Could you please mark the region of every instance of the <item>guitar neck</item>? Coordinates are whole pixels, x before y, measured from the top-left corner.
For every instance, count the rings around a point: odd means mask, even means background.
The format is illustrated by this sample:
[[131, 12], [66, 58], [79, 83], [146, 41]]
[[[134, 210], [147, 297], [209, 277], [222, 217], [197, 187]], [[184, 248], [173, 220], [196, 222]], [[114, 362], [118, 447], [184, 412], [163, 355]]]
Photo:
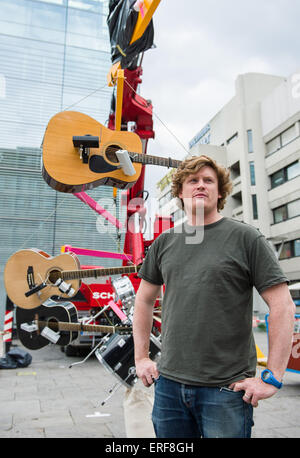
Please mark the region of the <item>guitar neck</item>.
[[182, 161], [169, 158], [162, 157], [149, 155], [147, 154], [141, 154], [129, 153], [130, 156], [133, 162], [145, 164], [143, 165], [149, 165], [149, 164], [162, 166], [170, 168], [178, 168]]
[[61, 272], [61, 276], [63, 280], [69, 280], [87, 278], [95, 278], [103, 276], [107, 276], [120, 274], [124, 274], [135, 273], [139, 270], [140, 266], [126, 266], [124, 267], [98, 268], [99, 269], [84, 269], [76, 271], [65, 271]]
[[123, 326], [114, 327], [116, 326], [110, 326], [89, 324], [85, 325], [80, 323], [60, 322], [50, 322], [38, 321], [38, 325], [46, 326], [53, 330], [68, 331], [84, 331], [93, 332], [114, 333], [119, 330], [121, 331], [128, 330], [132, 329], [128, 326], [121, 327]]

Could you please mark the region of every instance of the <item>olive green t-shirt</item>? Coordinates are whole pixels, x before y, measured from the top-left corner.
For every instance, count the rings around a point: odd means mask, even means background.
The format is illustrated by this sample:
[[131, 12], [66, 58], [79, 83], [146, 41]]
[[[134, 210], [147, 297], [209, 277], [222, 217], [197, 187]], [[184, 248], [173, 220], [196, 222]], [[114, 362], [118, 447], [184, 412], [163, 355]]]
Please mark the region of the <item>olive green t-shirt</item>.
[[253, 286], [261, 293], [268, 287], [288, 281], [282, 271], [271, 247], [265, 238], [256, 228], [244, 223], [225, 217], [215, 223], [200, 227], [189, 226], [185, 223], [163, 233], [152, 243], [139, 273], [140, 277], [151, 283], [159, 285], [166, 284], [162, 307], [162, 341], [161, 358], [158, 364], [159, 372], [166, 377], [182, 383], [206, 386], [223, 386], [243, 378], [255, 376], [256, 370], [256, 348], [252, 332], [252, 302]]

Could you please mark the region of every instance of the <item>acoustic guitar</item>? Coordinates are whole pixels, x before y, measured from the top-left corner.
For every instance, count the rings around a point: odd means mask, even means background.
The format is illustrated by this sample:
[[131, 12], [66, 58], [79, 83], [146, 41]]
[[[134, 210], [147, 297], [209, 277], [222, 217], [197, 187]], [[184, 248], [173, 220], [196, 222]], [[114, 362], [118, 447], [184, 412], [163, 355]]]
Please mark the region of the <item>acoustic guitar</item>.
[[71, 252], [66, 253], [53, 257], [41, 250], [35, 249], [25, 249], [15, 252], [8, 260], [4, 269], [4, 284], [6, 289], [7, 295], [16, 306], [26, 309], [32, 309], [39, 306], [52, 296], [59, 296], [63, 298], [69, 298], [74, 296], [78, 292], [83, 278], [95, 278], [104, 276], [126, 274], [137, 272], [140, 266], [129, 266], [89, 269], [80, 269], [80, 263], [76, 255]]
[[[91, 333], [109, 333], [128, 334], [132, 332], [132, 326], [107, 326], [91, 324], [83, 324], [78, 322], [78, 316], [76, 307], [70, 302], [64, 302], [57, 305], [46, 306], [42, 305], [33, 310], [27, 310], [20, 308], [16, 308], [16, 319], [17, 331], [19, 339], [24, 346], [29, 349], [36, 350], [42, 348], [51, 342], [61, 346], [65, 346], [69, 344], [77, 338], [79, 332], [87, 331]], [[49, 330], [53, 332], [50, 340], [49, 336]]]
[[[127, 189], [133, 186], [140, 176], [143, 165], [150, 164], [176, 168], [180, 165], [181, 161], [168, 158], [152, 156], [142, 153], [142, 143], [140, 138], [136, 133], [125, 131], [115, 131], [107, 128], [89, 116], [79, 112], [71, 111], [63, 111], [53, 116], [48, 123], [44, 136], [42, 148], [42, 174], [49, 186], [58, 191], [68, 193], [78, 193], [102, 185], [112, 186], [121, 189]], [[135, 172], [131, 175], [125, 174], [116, 154], [120, 150], [127, 150]]]

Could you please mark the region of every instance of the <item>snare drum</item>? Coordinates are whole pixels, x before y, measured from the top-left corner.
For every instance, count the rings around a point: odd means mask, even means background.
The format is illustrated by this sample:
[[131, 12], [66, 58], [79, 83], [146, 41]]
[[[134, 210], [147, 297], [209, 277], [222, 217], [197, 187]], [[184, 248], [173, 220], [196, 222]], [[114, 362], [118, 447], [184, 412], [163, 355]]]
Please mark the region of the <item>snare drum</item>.
[[115, 291], [117, 298], [121, 300], [123, 306], [129, 311], [130, 308], [134, 305], [135, 295], [135, 291], [132, 284], [130, 280], [127, 276], [123, 276], [114, 280], [112, 280], [112, 285]]
[[[134, 343], [132, 335], [124, 335], [114, 334], [105, 342], [102, 345], [95, 353], [97, 358], [109, 372], [113, 373], [126, 387], [131, 388], [137, 380], [134, 359]], [[153, 359], [160, 354], [161, 345], [159, 340], [155, 336], [151, 335], [150, 340], [150, 348], [149, 355], [151, 359]]]

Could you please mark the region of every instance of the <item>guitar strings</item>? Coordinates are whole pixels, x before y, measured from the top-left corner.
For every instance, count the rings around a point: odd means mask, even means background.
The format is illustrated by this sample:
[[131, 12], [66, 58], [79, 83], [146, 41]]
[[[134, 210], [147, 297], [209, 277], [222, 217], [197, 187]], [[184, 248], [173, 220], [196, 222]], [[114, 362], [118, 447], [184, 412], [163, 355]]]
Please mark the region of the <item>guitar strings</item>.
[[[162, 121], [162, 120], [155, 111], [155, 110], [152, 109], [152, 111], [154, 115], [166, 129], [174, 138], [178, 143], [185, 151], [188, 155], [192, 155], [191, 154], [186, 148], [184, 145], [175, 134], [166, 124], [166, 123]], [[127, 80], [125, 77], [125, 82], [136, 95], [138, 95], [137, 91], [129, 84]], [[147, 108], [147, 104], [145, 105], [144, 105], [136, 100], [137, 104], [138, 103], [145, 108]]]
[[75, 106], [79, 104], [84, 100], [91, 96], [97, 92], [102, 90], [106, 87], [107, 89], [107, 84], [103, 85], [103, 86], [96, 89], [92, 91], [87, 95], [80, 99], [78, 101], [63, 109], [62, 111], [66, 111]]

